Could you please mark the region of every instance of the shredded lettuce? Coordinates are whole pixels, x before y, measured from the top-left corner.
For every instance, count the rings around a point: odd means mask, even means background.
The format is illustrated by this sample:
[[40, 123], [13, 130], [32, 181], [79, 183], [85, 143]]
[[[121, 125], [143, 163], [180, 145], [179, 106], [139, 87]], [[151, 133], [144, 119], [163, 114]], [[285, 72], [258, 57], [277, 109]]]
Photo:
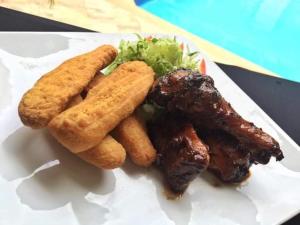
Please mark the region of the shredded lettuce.
[[179, 68], [185, 68], [189, 69], [196, 70], [197, 66], [197, 63], [195, 59], [197, 52], [190, 52], [187, 47], [187, 53], [184, 53], [182, 44], [177, 42], [176, 38], [155, 38], [149, 37], [145, 38], [138, 35], [138, 41], [129, 41], [121, 40], [119, 47], [119, 54], [111, 65], [105, 70], [105, 74], [109, 74], [119, 65], [125, 62], [129, 61], [138, 60], [143, 61], [153, 68], [155, 72], [157, 77], [163, 76], [164, 75]]

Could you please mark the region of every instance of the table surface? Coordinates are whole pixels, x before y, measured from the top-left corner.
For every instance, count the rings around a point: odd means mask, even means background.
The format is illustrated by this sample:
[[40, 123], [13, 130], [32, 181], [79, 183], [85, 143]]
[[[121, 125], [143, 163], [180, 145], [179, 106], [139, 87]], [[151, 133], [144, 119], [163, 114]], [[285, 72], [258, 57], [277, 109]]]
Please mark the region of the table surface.
[[[230, 78], [235, 82], [280, 126], [300, 145], [300, 121], [297, 116], [300, 115], [300, 102], [299, 98], [300, 94], [300, 83], [298, 83], [275, 77], [267, 76], [252, 71], [237, 67], [223, 64], [218, 64]], [[0, 7], [0, 31], [76, 31], [80, 32], [91, 31], [86, 29], [45, 19], [18, 12]], [[300, 214], [289, 221], [284, 224], [286, 225], [293, 225], [300, 224]]]

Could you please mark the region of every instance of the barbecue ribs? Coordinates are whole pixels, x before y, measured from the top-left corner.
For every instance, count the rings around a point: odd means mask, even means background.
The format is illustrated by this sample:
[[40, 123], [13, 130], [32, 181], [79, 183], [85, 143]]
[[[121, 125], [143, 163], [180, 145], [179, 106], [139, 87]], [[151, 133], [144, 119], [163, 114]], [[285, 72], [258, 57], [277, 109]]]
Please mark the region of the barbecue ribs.
[[207, 168], [209, 163], [209, 156], [207, 147], [198, 137], [191, 123], [189, 123], [177, 118], [171, 118], [167, 116], [162, 119], [150, 125], [150, 136], [154, 145], [158, 152], [156, 162], [163, 172], [169, 186], [172, 191], [181, 193], [186, 189], [188, 185], [199, 173]]
[[215, 129], [224, 130], [236, 138], [245, 149], [248, 149], [251, 154], [251, 159], [256, 163], [267, 164], [273, 155], [278, 160], [283, 159], [283, 154], [277, 141], [275, 140], [261, 129], [256, 127], [253, 123], [247, 121], [242, 118], [221, 95], [217, 89], [215, 88], [213, 79], [209, 76], [204, 76], [197, 72], [185, 69], [180, 69], [171, 73], [156, 80], [149, 96], [150, 100], [158, 105], [166, 108], [171, 113], [180, 114], [188, 119], [195, 127], [199, 127], [207, 129]]
[[223, 131], [217, 130], [206, 132], [199, 135], [202, 139], [209, 147], [210, 161], [208, 169], [224, 182], [231, 183], [241, 182], [249, 176], [249, 169], [252, 164], [249, 151], [242, 146], [237, 139]]

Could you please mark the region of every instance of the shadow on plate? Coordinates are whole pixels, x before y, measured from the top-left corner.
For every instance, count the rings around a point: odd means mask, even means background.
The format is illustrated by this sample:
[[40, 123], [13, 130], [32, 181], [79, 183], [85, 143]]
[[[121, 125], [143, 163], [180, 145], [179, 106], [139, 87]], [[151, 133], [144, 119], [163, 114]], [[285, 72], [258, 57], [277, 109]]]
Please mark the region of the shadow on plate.
[[[0, 48], [9, 53], [18, 56], [24, 57], [37, 58], [49, 55], [68, 48], [69, 42], [68, 38], [58, 34], [39, 34], [24, 33], [21, 35], [17, 33], [3, 33], [0, 37]], [[36, 43], [39, 43], [39, 48], [36, 47]]]
[[164, 185], [164, 181], [163, 177], [161, 173], [158, 169], [154, 167], [146, 168], [142, 168], [135, 165], [128, 160], [127, 159], [125, 163], [122, 167], [123, 171], [129, 176], [137, 179], [144, 176], [152, 182], [155, 186], [156, 192], [156, 196], [161, 208], [170, 220], [174, 222], [174, 224], [179, 225], [188, 225], [190, 221], [191, 217], [192, 209], [192, 203], [190, 195], [187, 191], [182, 197], [178, 197], [177, 199], [168, 199], [169, 192], [166, 193], [166, 186]]
[[50, 210], [58, 208], [70, 203], [79, 222], [81, 225], [101, 224], [105, 222], [105, 214], [109, 211], [100, 205], [86, 201], [85, 196], [90, 192], [101, 195], [111, 193], [115, 188], [115, 175], [110, 171], [106, 171], [100, 170], [86, 163], [67, 150], [54, 140], [50, 134], [45, 130], [33, 130], [28, 128], [22, 127], [9, 136], [2, 145], [0, 151], [0, 173], [2, 177], [9, 181], [20, 179], [22, 180], [16, 191], [20, 201], [35, 210]]
[[[225, 185], [214, 176], [207, 172], [203, 173], [190, 184], [187, 191], [183, 195], [183, 196], [176, 199], [168, 199], [169, 194], [164, 184], [164, 180], [162, 174], [157, 168], [153, 167], [147, 169], [138, 167], [127, 160], [122, 169], [129, 176], [138, 179], [143, 176], [150, 180], [155, 185], [156, 193], [156, 197], [160, 205], [161, 210], [163, 210], [167, 217], [177, 225], [188, 225], [192, 221], [197, 221], [197, 224], [207, 224], [206, 222], [210, 221], [210, 224], [221, 224], [228, 220], [233, 221], [233, 223], [249, 225], [255, 225], [260, 223], [256, 219], [257, 213], [257, 209], [249, 197], [236, 190], [241, 186], [237, 185]], [[239, 213], [242, 207], [246, 212]], [[245, 216], [247, 216], [247, 221], [245, 221]], [[241, 202], [243, 204], [241, 208]]]
[[[100, 170], [86, 163], [67, 150], [54, 140], [47, 130], [34, 130], [23, 127], [16, 131], [5, 140], [0, 149], [0, 175], [8, 181], [13, 181], [18, 179], [21, 181], [16, 191], [20, 201], [35, 210], [50, 210], [58, 208], [70, 203], [73, 209], [75, 215], [81, 225], [101, 224], [106, 221], [105, 216], [108, 212], [108, 209], [98, 204], [93, 203], [86, 200], [85, 196], [90, 192], [101, 195], [111, 193], [115, 188], [116, 179], [113, 173], [109, 171]], [[190, 190], [184, 193], [183, 197], [173, 200], [168, 199], [165, 193], [164, 181], [160, 171], [156, 167], [146, 168], [138, 167], [127, 160], [122, 169], [131, 178], [138, 179], [142, 176], [152, 182], [156, 190], [156, 197], [162, 211], [164, 211], [166, 216], [177, 225], [188, 225], [191, 221], [193, 205], [202, 205], [195, 209], [207, 209], [211, 212], [210, 207], [215, 207], [214, 204], [220, 204], [218, 198], [228, 198], [228, 196], [234, 196], [237, 198], [245, 198], [245, 196], [239, 193], [234, 195], [227, 195], [232, 192], [236, 192], [235, 188], [225, 187], [220, 183], [216, 184], [216, 180], [208, 175], [203, 175], [201, 179], [196, 179], [190, 186]], [[234, 200], [229, 207], [215, 214], [225, 218], [229, 216], [240, 223], [242, 218], [234, 217], [235, 211], [240, 209]], [[249, 224], [256, 224], [255, 216], [256, 210], [251, 201], [247, 200], [249, 203], [249, 209], [254, 213], [253, 220], [249, 220]], [[201, 219], [203, 216], [203, 211], [197, 213]], [[220, 191], [212, 190], [211, 186]], [[223, 200], [222, 203], [227, 202]]]
[[0, 89], [2, 93], [5, 93], [5, 95], [2, 94], [0, 97], [0, 112], [6, 108], [11, 102], [12, 93], [10, 81], [10, 74], [8, 69], [2, 62], [0, 58]]

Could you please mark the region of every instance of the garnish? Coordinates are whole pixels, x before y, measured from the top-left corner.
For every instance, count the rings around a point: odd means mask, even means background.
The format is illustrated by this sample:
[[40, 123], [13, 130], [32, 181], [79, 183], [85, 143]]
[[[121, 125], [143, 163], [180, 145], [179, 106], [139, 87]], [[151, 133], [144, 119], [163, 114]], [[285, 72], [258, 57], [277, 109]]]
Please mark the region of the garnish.
[[121, 40], [119, 47], [119, 53], [114, 62], [105, 70], [105, 74], [109, 74], [119, 65], [125, 62], [129, 61], [138, 60], [145, 61], [148, 65], [152, 67], [155, 72], [157, 77], [159, 77], [175, 70], [179, 68], [184, 68], [188, 69], [197, 70], [197, 62], [195, 58], [198, 52], [190, 52], [188, 47], [186, 47], [186, 54], [184, 51], [184, 43], [178, 43], [175, 37], [173, 38], [157, 38], [150, 36], [145, 38], [138, 35], [138, 41], [129, 41]]

